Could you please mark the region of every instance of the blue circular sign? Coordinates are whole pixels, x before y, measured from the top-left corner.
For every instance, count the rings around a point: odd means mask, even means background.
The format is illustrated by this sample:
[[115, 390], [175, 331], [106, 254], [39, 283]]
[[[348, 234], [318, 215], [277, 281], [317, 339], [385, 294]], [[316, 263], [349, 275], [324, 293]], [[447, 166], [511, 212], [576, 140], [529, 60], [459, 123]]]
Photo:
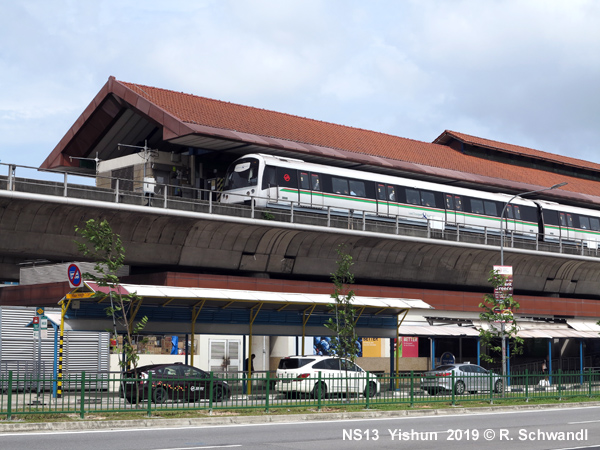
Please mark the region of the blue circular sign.
[[81, 284], [82, 279], [81, 274], [80, 268], [75, 264], [71, 264], [68, 268], [68, 277], [70, 284], [74, 287], [79, 287]]

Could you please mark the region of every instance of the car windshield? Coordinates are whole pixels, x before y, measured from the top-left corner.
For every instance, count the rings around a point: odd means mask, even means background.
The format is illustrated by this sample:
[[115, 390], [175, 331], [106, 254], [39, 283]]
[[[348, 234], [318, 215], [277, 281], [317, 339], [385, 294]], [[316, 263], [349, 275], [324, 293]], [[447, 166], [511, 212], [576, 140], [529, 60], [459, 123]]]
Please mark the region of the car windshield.
[[295, 369], [302, 367], [316, 360], [312, 358], [291, 358], [289, 359], [281, 359], [278, 366], [278, 369], [286, 370]]
[[258, 185], [258, 171], [259, 165], [258, 160], [251, 158], [246, 158], [235, 161], [228, 169], [225, 180], [224, 190], [244, 188]]

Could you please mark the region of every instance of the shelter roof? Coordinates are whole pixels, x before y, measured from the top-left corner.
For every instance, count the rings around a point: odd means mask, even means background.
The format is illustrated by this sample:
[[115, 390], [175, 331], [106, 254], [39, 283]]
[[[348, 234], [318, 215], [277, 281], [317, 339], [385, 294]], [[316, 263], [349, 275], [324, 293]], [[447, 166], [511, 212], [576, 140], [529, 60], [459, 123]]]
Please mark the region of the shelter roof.
[[[304, 310], [308, 307], [315, 306], [315, 311], [330, 311], [333, 300], [330, 295], [324, 294], [292, 293], [207, 288], [197, 288], [125, 284], [120, 284], [118, 293], [125, 294], [135, 294], [143, 299], [145, 305], [177, 307], [176, 306], [190, 307], [197, 306], [225, 308], [236, 308], [249, 309], [260, 303], [264, 309], [287, 310]], [[357, 308], [364, 309], [364, 314], [375, 314], [396, 315], [410, 309], [431, 309], [431, 306], [419, 299], [404, 299], [355, 296], [352, 304]], [[109, 293], [109, 288], [98, 286], [95, 282], [84, 281], [86, 288], [82, 291]]]

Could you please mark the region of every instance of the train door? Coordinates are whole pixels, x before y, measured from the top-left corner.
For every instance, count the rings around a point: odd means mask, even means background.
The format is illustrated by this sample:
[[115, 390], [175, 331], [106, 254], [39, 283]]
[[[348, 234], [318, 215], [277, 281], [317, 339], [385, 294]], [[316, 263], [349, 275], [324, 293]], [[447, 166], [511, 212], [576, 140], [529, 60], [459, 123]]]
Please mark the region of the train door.
[[312, 194], [310, 184], [310, 176], [309, 172], [305, 171], [298, 171], [299, 193], [299, 206], [308, 207], [312, 207]]
[[578, 215], [579, 222], [578, 227], [580, 229], [578, 238], [581, 238], [587, 247], [591, 249], [598, 249], [597, 234], [595, 233], [591, 233], [590, 230], [598, 231], [598, 220], [599, 219], [581, 215]]
[[310, 176], [311, 194], [311, 198], [312, 206], [322, 208], [324, 204], [324, 199], [322, 191], [322, 185], [321, 174], [311, 173]]
[[559, 212], [560, 235], [561, 239], [565, 240], [574, 241], [575, 239], [575, 235], [573, 219], [572, 214], [563, 212]]
[[461, 196], [457, 195], [449, 194], [445, 194], [446, 221], [447, 224], [457, 226], [464, 225], [463, 200]]
[[386, 185], [387, 202], [388, 210], [388, 215], [395, 217], [400, 214], [399, 199], [399, 193], [394, 185]]
[[389, 206], [387, 198], [386, 188], [385, 184], [377, 183], [376, 186], [377, 208], [377, 215], [386, 216], [389, 214]]
[[504, 223], [501, 224], [501, 228], [503, 228], [508, 234], [512, 231], [517, 231], [517, 221], [520, 220], [520, 210], [518, 205], [510, 204], [506, 206], [506, 213], [504, 219]]

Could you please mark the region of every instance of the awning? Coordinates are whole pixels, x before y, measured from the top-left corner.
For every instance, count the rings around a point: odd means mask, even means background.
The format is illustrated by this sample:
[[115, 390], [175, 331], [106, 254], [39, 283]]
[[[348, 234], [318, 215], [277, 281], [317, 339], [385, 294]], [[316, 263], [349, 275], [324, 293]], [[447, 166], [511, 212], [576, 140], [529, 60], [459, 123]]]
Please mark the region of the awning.
[[569, 326], [578, 331], [594, 332], [600, 336], [600, 327], [596, 320], [584, 320], [566, 319]]
[[[143, 299], [145, 305], [151, 305], [162, 306], [167, 303], [170, 307], [182, 306], [189, 307], [200, 301], [205, 300], [204, 307], [216, 307], [223, 308], [228, 307], [249, 308], [259, 303], [263, 304], [262, 309], [271, 309], [302, 310], [309, 306], [315, 305], [317, 310], [330, 310], [329, 306], [333, 301], [330, 294], [289, 293], [261, 291], [203, 288], [194, 288], [144, 285], [120, 284], [121, 292], [125, 294], [134, 293]], [[430, 305], [419, 299], [404, 299], [375, 297], [355, 296], [352, 303], [355, 308], [364, 308], [364, 314], [398, 314], [411, 309], [433, 309]], [[98, 286], [95, 282], [83, 282], [90, 292], [97, 292], [110, 293], [108, 288]], [[85, 291], [81, 289], [77, 292]]]
[[[538, 338], [542, 339], [559, 338], [578, 338], [582, 339], [593, 338], [600, 338], [600, 333], [589, 331], [580, 331], [568, 326], [571, 324], [559, 324], [544, 322], [526, 322], [517, 320], [518, 330], [518, 336], [522, 338]], [[492, 327], [500, 327], [500, 324], [492, 324], [482, 321], [474, 321], [474, 325], [478, 328], [489, 329]]]
[[[324, 326], [334, 314], [332, 306], [334, 302], [329, 293], [319, 294], [207, 288], [152, 285], [120, 284], [119, 289], [122, 294], [136, 293], [140, 300], [132, 304], [133, 317], [146, 317], [148, 322], [144, 329], [144, 334], [158, 334], [168, 332], [194, 332], [197, 323], [203, 334], [254, 334], [288, 336], [322, 335], [325, 330]], [[356, 330], [359, 335], [371, 337], [395, 337], [400, 316], [413, 309], [432, 310], [431, 306], [419, 299], [355, 296], [352, 303], [356, 310]], [[110, 303], [110, 289], [89, 281], [84, 281], [82, 286], [66, 295], [65, 300], [80, 300], [68, 309], [68, 317], [72, 324], [80, 329], [107, 329], [106, 305]], [[99, 292], [107, 295], [95, 296]]]
[[467, 327], [450, 325], [444, 326], [429, 326], [425, 325], [421, 326], [403, 325], [399, 329], [399, 334], [402, 336], [438, 337], [475, 337], [479, 336], [479, 331], [472, 327]]

